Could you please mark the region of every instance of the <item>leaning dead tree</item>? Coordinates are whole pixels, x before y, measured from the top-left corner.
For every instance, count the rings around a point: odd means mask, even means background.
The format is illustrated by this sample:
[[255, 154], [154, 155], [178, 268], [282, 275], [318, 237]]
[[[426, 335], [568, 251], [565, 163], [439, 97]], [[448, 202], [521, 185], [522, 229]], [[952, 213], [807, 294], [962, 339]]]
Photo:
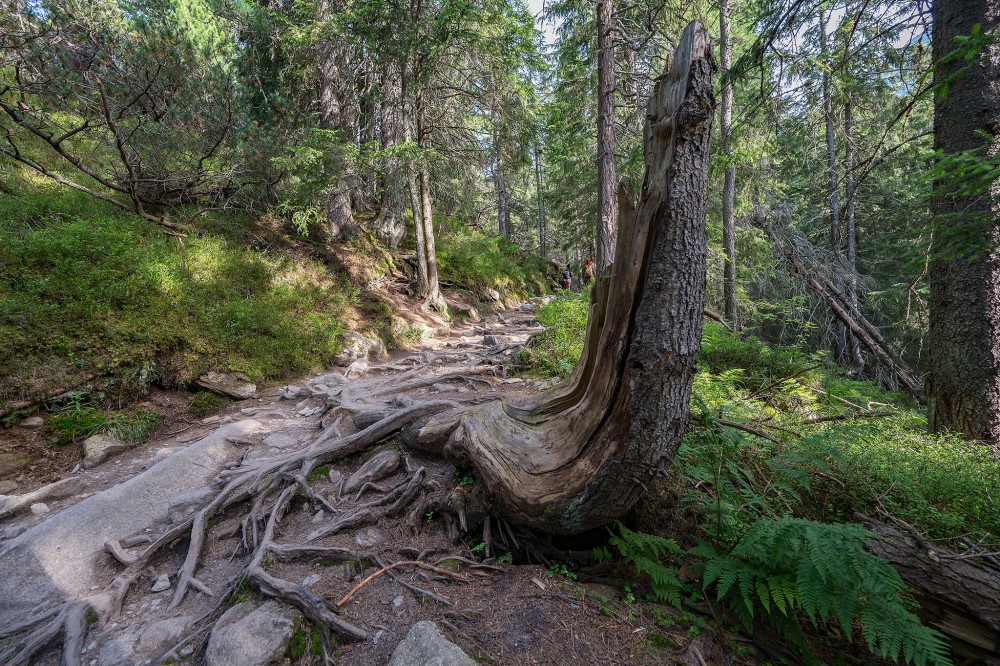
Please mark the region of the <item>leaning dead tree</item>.
[[[0, 629], [0, 664], [26, 664], [61, 636], [65, 664], [78, 664], [91, 608], [107, 623], [119, 613], [128, 591], [172, 545], [187, 542], [169, 607], [174, 609], [195, 591], [218, 599], [215, 609], [198, 621], [201, 627], [163, 656], [176, 658], [178, 650], [203, 636], [240, 580], [246, 580], [262, 594], [295, 606], [319, 628], [325, 654], [333, 652], [328, 631], [346, 640], [365, 640], [369, 634], [341, 611], [357, 587], [335, 606], [303, 585], [284, 579], [266, 563], [302, 559], [331, 562], [363, 562], [379, 568], [358, 587], [382, 573], [418, 596], [448, 605], [449, 600], [394, 573], [405, 567], [418, 568], [461, 581], [463, 575], [438, 566], [447, 560], [473, 571], [491, 566], [454, 556], [426, 562], [423, 551], [396, 562], [385, 562], [379, 554], [331, 545], [328, 538], [390, 516], [404, 516], [416, 528], [431, 509], [454, 535], [483, 519], [485, 541], [494, 522], [498, 542], [532, 527], [572, 534], [611, 521], [629, 510], [650, 479], [663, 471], [678, 448], [688, 420], [689, 400], [702, 331], [706, 256], [705, 212], [710, 130], [714, 110], [712, 49], [705, 29], [693, 22], [686, 30], [666, 72], [658, 81], [648, 105], [645, 138], [646, 176], [637, 208], [624, 193], [619, 198], [621, 222], [614, 268], [601, 280], [592, 304], [584, 355], [572, 377], [558, 387], [517, 404], [479, 398], [415, 400], [410, 394], [446, 380], [497, 385], [496, 365], [468, 357], [460, 372], [433, 372], [442, 355], [424, 352], [387, 365], [368, 368], [366, 359], [301, 387], [286, 387], [282, 398], [323, 402], [320, 434], [303, 449], [264, 458], [243, 458], [221, 471], [194, 512], [157, 533], [138, 533], [108, 540], [103, 547], [124, 569], [106, 589], [41, 610], [13, 627]], [[392, 448], [377, 453], [349, 478], [327, 484], [312, 472], [380, 444], [406, 428], [413, 445], [463, 457], [480, 479], [471, 490], [445, 487]], [[236, 541], [233, 555], [246, 563], [225, 585], [209, 585], [202, 570], [209, 538]], [[281, 533], [281, 523], [299, 500], [329, 515], [300, 538]], [[379, 484], [404, 469], [406, 478], [392, 486]], [[246, 415], [262, 417], [276, 408], [244, 409]], [[454, 357], [476, 356], [462, 350], [447, 353]], [[249, 444], [239, 437], [226, 437], [234, 445]], [[212, 532], [221, 519], [231, 527]], [[491, 355], [507, 348], [498, 340]]]
[[497, 512], [517, 522], [556, 533], [576, 533], [606, 523], [628, 511], [653, 475], [661, 473], [678, 448], [687, 422], [692, 379], [700, 348], [705, 288], [705, 198], [708, 170], [708, 145], [714, 102], [712, 82], [714, 67], [705, 30], [692, 23], [685, 32], [666, 74], [658, 80], [648, 104], [644, 140], [646, 171], [639, 206], [634, 209], [626, 193], [619, 192], [620, 225], [614, 266], [598, 285], [590, 313], [584, 350], [576, 370], [564, 384], [519, 405], [498, 401], [433, 417], [419, 432], [422, 443], [447, 438], [446, 451], [467, 458], [478, 470]]
[[856, 300], [849, 297], [840, 286], [840, 282], [810, 263], [805, 254], [795, 241], [784, 238], [759, 210], [751, 216], [752, 223], [764, 231], [777, 251], [792, 267], [810, 290], [825, 303], [836, 320], [845, 326], [848, 331], [885, 366], [914, 397], [923, 402], [924, 395], [922, 382], [905, 360], [886, 341], [877, 327], [856, 308]]

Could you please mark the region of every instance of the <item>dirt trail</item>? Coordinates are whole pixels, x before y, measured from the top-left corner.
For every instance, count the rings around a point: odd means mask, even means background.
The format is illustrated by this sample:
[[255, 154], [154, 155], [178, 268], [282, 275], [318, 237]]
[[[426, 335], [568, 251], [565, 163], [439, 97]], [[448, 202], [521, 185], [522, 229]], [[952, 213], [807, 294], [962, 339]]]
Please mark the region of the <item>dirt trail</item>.
[[[500, 663], [644, 663], [655, 656], [644, 636], [656, 627], [637, 608], [615, 603], [616, 591], [578, 585], [535, 566], [510, 566], [491, 558], [518, 540], [517, 530], [493, 522], [492, 553], [462, 543], [464, 487], [476, 482], [437, 455], [423, 455], [388, 437], [413, 415], [539, 390], [536, 384], [505, 376], [512, 352], [539, 330], [533, 316], [535, 301], [424, 342], [413, 352], [380, 364], [361, 359], [346, 369], [266, 392], [220, 415], [36, 492], [30, 501], [0, 500], [0, 663], [78, 663], [98, 666], [175, 660], [199, 664], [211, 626], [231, 602], [273, 596], [334, 627], [337, 664], [386, 664], [394, 646], [417, 620], [433, 619], [472, 656]], [[337, 604], [372, 573], [400, 561], [395, 568], [359, 587], [346, 603]], [[45, 500], [52, 513], [36, 516], [27, 505]]]

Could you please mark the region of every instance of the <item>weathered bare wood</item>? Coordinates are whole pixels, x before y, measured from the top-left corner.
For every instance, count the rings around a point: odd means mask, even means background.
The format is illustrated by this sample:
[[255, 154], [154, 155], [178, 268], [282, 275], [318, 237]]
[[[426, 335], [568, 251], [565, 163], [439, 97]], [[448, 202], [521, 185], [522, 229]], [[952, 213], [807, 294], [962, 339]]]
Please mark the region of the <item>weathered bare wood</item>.
[[754, 216], [756, 224], [766, 232], [775, 247], [796, 270], [808, 287], [827, 304], [834, 316], [848, 328], [853, 335], [883, 363], [896, 374], [899, 379], [918, 400], [923, 400], [923, 386], [919, 379], [906, 363], [886, 345], [875, 327], [862, 317], [854, 316], [846, 308], [844, 303], [815, 277], [796, 254], [778, 235], [761, 215]]
[[881, 538], [868, 541], [868, 550], [891, 564], [908, 584], [916, 590], [924, 621], [951, 638], [953, 651], [958, 655], [992, 664], [1000, 662], [1000, 571], [983, 558], [966, 558], [924, 540], [920, 535], [908, 533], [875, 521], [865, 516], [859, 516], [864, 525]]
[[516, 404], [494, 401], [437, 415], [422, 428], [418, 439], [426, 443], [448, 438], [446, 450], [466, 457], [476, 468], [492, 511], [518, 522], [558, 533], [579, 532], [618, 518], [633, 505], [651, 478], [663, 470], [676, 452], [687, 425], [691, 384], [700, 346], [704, 308], [706, 252], [705, 217], [709, 137], [714, 107], [712, 76], [715, 68], [706, 31], [694, 22], [685, 31], [666, 73], [659, 78], [648, 105], [644, 147], [646, 168], [642, 197], [636, 210], [625, 192], [619, 195], [620, 226], [614, 265], [599, 281], [591, 309], [583, 355], [573, 375], [558, 387]]

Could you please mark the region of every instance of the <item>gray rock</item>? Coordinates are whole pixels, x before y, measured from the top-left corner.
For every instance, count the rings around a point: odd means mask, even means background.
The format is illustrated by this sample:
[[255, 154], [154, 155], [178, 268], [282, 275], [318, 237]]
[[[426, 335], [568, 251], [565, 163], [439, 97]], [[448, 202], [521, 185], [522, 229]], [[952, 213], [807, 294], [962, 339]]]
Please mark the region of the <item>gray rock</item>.
[[155, 593], [162, 592], [170, 589], [171, 585], [168, 574], [162, 574], [157, 578], [152, 587], [151, 591]]
[[267, 435], [263, 440], [263, 444], [270, 447], [284, 448], [298, 444], [301, 441], [296, 437], [290, 434], [283, 432], [274, 432]]
[[133, 652], [133, 642], [124, 638], [118, 638], [109, 641], [102, 645], [98, 653], [96, 663], [100, 666], [117, 666], [135, 663], [132, 658]]
[[195, 488], [171, 498], [167, 511], [168, 517], [171, 523], [178, 524], [184, 521], [197, 510], [201, 508], [203, 504], [207, 503], [208, 499], [213, 493], [213, 489], [209, 486], [205, 486], [200, 488]]
[[205, 657], [206, 666], [266, 666], [278, 660], [286, 653], [289, 641], [294, 633], [300, 617], [298, 612], [271, 600], [241, 619], [223, 626], [218, 626], [212, 631]]
[[83, 464], [84, 468], [91, 468], [101, 463], [112, 456], [125, 451], [133, 447], [135, 445], [123, 442], [113, 437], [106, 435], [98, 434], [90, 437], [83, 442], [84, 459]]
[[158, 621], [151, 624], [140, 634], [138, 648], [139, 652], [159, 652], [173, 646], [185, 636], [187, 627], [191, 620], [191, 616], [181, 616]]
[[6, 453], [0, 453], [0, 478], [10, 477], [17, 473], [28, 464], [29, 460], [26, 456]]
[[349, 331], [344, 337], [342, 350], [335, 360], [335, 364], [339, 366], [346, 366], [361, 358], [366, 358], [371, 357], [377, 359], [383, 355], [384, 351], [383, 347], [380, 341], [363, 335], [354, 331]]
[[31, 512], [35, 515], [44, 515], [50, 512], [50, 508], [47, 504], [39, 502], [31, 505], [30, 508]]
[[202, 419], [201, 423], [204, 425], [211, 425], [220, 423], [223, 419], [218, 415], [213, 415]]
[[435, 393], [438, 392], [448, 392], [453, 389], [447, 384], [443, 383], [435, 383], [430, 386], [430, 391]]
[[355, 536], [355, 541], [357, 545], [363, 548], [370, 548], [380, 543], [383, 539], [381, 532], [376, 528], [371, 526], [362, 529], [357, 532]]
[[501, 294], [496, 290], [488, 287], [483, 290], [484, 296], [488, 299], [493, 302], [497, 302], [501, 301]]
[[444, 638], [432, 621], [421, 621], [414, 625], [403, 640], [397, 645], [388, 666], [475, 666], [475, 662], [456, 645]]
[[19, 483], [13, 480], [2, 480], [0, 483], [0, 495], [8, 495], [15, 491], [19, 488]]
[[19, 426], [30, 429], [35, 429], [40, 428], [44, 426], [44, 419], [38, 416], [31, 416], [21, 422]]
[[222, 372], [212, 371], [198, 378], [195, 383], [199, 386], [217, 394], [239, 400], [251, 399], [256, 393], [257, 389], [256, 385], [252, 384], [247, 376], [238, 372]]

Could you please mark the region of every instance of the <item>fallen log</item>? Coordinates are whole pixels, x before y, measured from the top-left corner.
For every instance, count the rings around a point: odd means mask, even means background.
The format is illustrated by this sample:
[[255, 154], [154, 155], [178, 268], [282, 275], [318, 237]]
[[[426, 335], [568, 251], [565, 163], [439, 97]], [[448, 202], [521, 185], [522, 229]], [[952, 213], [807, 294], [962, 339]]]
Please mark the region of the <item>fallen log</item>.
[[793, 267], [809, 288], [827, 304], [832, 314], [846, 326], [857, 339], [897, 376], [915, 398], [923, 403], [924, 397], [923, 384], [909, 366], [885, 344], [884, 339], [874, 326], [858, 313], [851, 313], [840, 300], [809, 271], [800, 257], [779, 236], [760, 214], [752, 216], [755, 222], [768, 236], [775, 247]]
[[859, 520], [879, 538], [868, 541], [868, 549], [894, 567], [906, 583], [915, 590], [922, 621], [950, 637], [953, 653], [967, 663], [1000, 665], [1000, 570], [987, 558], [961, 555], [928, 542], [920, 535], [883, 524], [867, 516], [859, 515]]
[[556, 534], [578, 533], [618, 518], [633, 505], [654, 475], [661, 474], [676, 452], [687, 425], [692, 379], [699, 354], [704, 312], [706, 255], [705, 211], [710, 131], [714, 106], [712, 79], [714, 68], [707, 31], [694, 22], [685, 31], [665, 74], [659, 78], [648, 104], [644, 140], [646, 170], [641, 198], [636, 209], [625, 191], [619, 192], [620, 225], [613, 268], [597, 283], [591, 305], [583, 355], [571, 377], [555, 388], [516, 404], [497, 400], [431, 417], [415, 438], [424, 445], [446, 441], [445, 451], [464, 457], [475, 467], [492, 514]]

